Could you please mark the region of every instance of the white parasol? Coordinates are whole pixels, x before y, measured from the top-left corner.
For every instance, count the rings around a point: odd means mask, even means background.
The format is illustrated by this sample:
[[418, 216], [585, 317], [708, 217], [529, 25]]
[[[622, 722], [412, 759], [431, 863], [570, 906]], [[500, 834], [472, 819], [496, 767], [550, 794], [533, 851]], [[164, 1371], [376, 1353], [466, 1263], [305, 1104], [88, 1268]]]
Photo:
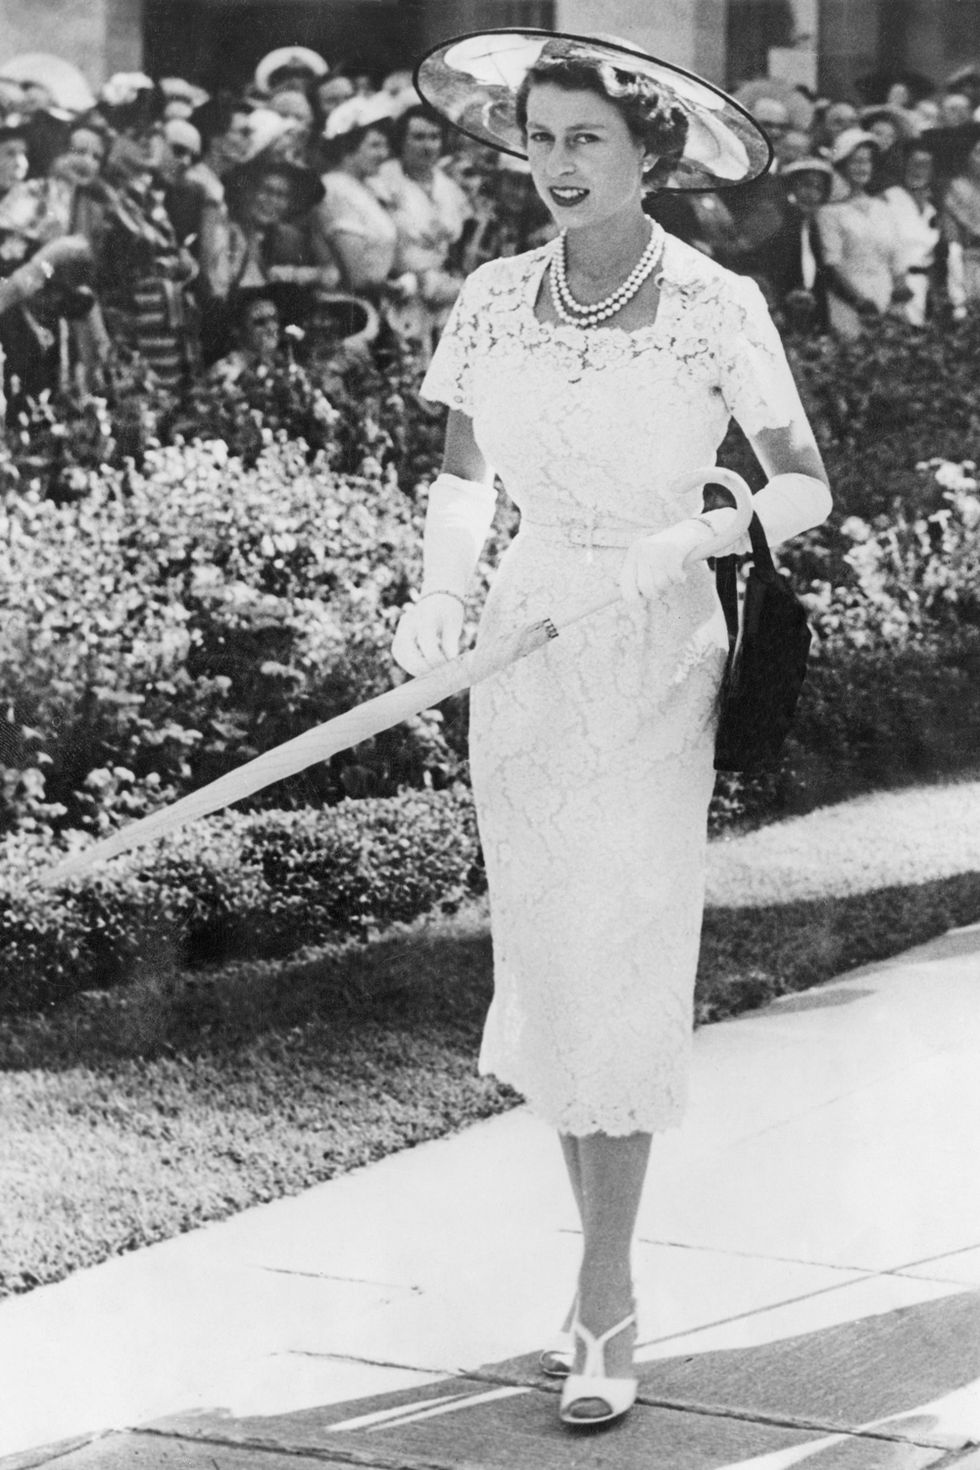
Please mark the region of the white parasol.
[[[569, 627], [620, 600], [618, 592], [582, 609], [559, 628], [547, 617], [487, 646], [478, 646], [439, 667], [390, 690], [266, 752], [169, 805], [122, 828], [41, 874], [38, 880], [44, 887], [55, 887], [83, 874], [97, 864], [162, 836], [195, 819], [211, 813], [347, 749], [485, 679], [543, 647]], [[673, 488], [680, 495], [714, 482], [726, 486], [736, 501], [736, 519], [723, 537], [712, 537], [688, 559], [700, 560], [720, 554], [746, 532], [752, 516], [752, 495], [745, 481], [733, 471], [713, 466], [695, 472]]]

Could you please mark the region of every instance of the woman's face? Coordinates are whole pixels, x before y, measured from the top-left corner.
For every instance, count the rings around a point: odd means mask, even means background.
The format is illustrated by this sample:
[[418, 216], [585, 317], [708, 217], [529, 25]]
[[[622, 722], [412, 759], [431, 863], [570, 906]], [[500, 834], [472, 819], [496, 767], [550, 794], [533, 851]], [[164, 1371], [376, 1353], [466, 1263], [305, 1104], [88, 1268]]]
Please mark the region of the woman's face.
[[883, 117], [874, 120], [871, 124], [869, 130], [878, 140], [883, 151], [887, 151], [895, 145], [898, 140], [898, 129], [892, 120]]
[[354, 87], [349, 78], [342, 76], [336, 76], [325, 80], [317, 87], [317, 99], [321, 114], [325, 118], [342, 102], [347, 100], [354, 95]]
[[361, 179], [373, 176], [389, 156], [389, 146], [384, 133], [376, 129], [369, 129], [359, 145], [348, 157], [348, 162], [356, 176]]
[[273, 96], [269, 104], [270, 108], [286, 119], [294, 136], [304, 141], [308, 139], [312, 132], [314, 118], [311, 104], [303, 93], [295, 90], [285, 90]]
[[5, 193], [27, 176], [28, 168], [28, 159], [26, 143], [20, 138], [11, 138], [0, 141], [0, 194]]
[[842, 165], [842, 171], [845, 178], [855, 189], [866, 189], [870, 183], [874, 172], [875, 156], [875, 151], [870, 144], [863, 144], [855, 148]]
[[408, 122], [401, 150], [401, 161], [407, 173], [430, 172], [437, 163], [442, 151], [442, 132], [439, 126], [425, 118], [415, 117]]
[[273, 358], [278, 348], [280, 335], [280, 322], [277, 308], [271, 300], [260, 298], [249, 305], [244, 314], [241, 326], [241, 343], [244, 350], [263, 361]]
[[558, 226], [573, 229], [614, 219], [618, 214], [641, 204], [644, 152], [616, 105], [588, 90], [566, 91], [548, 82], [531, 87], [527, 111], [527, 147], [534, 185]]
[[290, 211], [293, 200], [292, 185], [287, 175], [274, 171], [268, 171], [259, 176], [249, 194], [247, 208], [248, 219], [253, 225], [263, 228], [282, 223]]
[[89, 128], [79, 128], [72, 131], [64, 160], [73, 177], [83, 184], [91, 182], [98, 176], [104, 161], [106, 149], [105, 141], [99, 133]]
[[933, 160], [931, 152], [925, 148], [921, 149], [916, 148], [909, 153], [905, 163], [904, 182], [906, 188], [911, 190], [926, 188], [931, 184], [933, 177]]
[[112, 150], [112, 163], [127, 173], [137, 174], [156, 171], [163, 161], [164, 143], [161, 125], [155, 123], [148, 126], [126, 129], [116, 137]]

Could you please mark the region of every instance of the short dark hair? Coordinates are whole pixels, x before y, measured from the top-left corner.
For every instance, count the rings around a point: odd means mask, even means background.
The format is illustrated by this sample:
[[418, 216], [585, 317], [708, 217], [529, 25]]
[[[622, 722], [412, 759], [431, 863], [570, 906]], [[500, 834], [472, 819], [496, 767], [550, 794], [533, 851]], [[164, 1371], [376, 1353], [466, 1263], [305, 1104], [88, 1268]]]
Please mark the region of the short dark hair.
[[406, 138], [410, 123], [417, 119], [421, 119], [438, 129], [444, 146], [448, 135], [445, 120], [432, 108], [420, 103], [409, 107], [397, 117], [392, 126], [390, 141], [394, 154], [400, 154]]
[[610, 64], [581, 58], [544, 58], [530, 69], [521, 84], [516, 97], [516, 113], [519, 126], [526, 136], [528, 99], [534, 85], [549, 84], [567, 91], [589, 91], [617, 107], [634, 138], [659, 161], [646, 175], [647, 182], [655, 184], [667, 177], [682, 154], [687, 140], [689, 125], [687, 115], [679, 105], [665, 98], [653, 80], [618, 68]]
[[390, 144], [392, 127], [389, 119], [381, 117], [365, 124], [361, 124], [331, 138], [324, 138], [322, 145], [323, 156], [328, 168], [335, 168], [346, 158], [358, 150], [369, 134], [376, 132], [383, 136]]

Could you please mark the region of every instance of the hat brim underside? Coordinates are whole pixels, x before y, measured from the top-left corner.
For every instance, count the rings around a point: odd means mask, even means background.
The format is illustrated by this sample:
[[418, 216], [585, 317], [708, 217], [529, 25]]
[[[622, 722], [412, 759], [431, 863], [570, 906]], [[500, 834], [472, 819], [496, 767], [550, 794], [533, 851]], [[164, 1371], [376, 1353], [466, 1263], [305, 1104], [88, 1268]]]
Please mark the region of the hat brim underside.
[[679, 106], [688, 117], [689, 131], [683, 155], [657, 187], [675, 191], [714, 191], [748, 183], [766, 173], [773, 156], [769, 139], [748, 112], [722, 90], [686, 70], [621, 44], [567, 33], [528, 29], [483, 31], [447, 39], [425, 55], [415, 68], [414, 83], [421, 97], [461, 133], [492, 148], [525, 159], [527, 155], [524, 137], [516, 118], [516, 98], [527, 72], [542, 60], [561, 59], [590, 61], [654, 81], [666, 102]]

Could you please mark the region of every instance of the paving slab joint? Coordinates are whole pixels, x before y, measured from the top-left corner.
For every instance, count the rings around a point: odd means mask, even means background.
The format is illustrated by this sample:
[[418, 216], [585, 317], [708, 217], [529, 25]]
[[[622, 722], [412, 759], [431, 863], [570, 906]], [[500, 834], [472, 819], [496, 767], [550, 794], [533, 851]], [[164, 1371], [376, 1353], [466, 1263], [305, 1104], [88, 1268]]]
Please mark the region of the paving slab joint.
[[980, 1441], [971, 1441], [968, 1446], [957, 1450], [932, 1465], [931, 1470], [980, 1470]]
[[[317, 1461], [329, 1466], [344, 1467], [348, 1470], [459, 1470], [458, 1461], [410, 1458], [401, 1453], [394, 1458], [349, 1448], [329, 1449], [323, 1446], [288, 1445], [267, 1440], [229, 1439], [212, 1434], [199, 1436], [192, 1436], [146, 1427], [129, 1431], [131, 1435], [165, 1440], [175, 1445], [188, 1444], [212, 1446], [216, 1449], [252, 1452], [258, 1457], [267, 1454], [307, 1461]], [[257, 1457], [256, 1470], [261, 1470], [261, 1460]]]
[[111, 1437], [114, 1431], [94, 1431], [40, 1447], [0, 1456], [0, 1470], [40, 1470], [78, 1452], [101, 1440]]

